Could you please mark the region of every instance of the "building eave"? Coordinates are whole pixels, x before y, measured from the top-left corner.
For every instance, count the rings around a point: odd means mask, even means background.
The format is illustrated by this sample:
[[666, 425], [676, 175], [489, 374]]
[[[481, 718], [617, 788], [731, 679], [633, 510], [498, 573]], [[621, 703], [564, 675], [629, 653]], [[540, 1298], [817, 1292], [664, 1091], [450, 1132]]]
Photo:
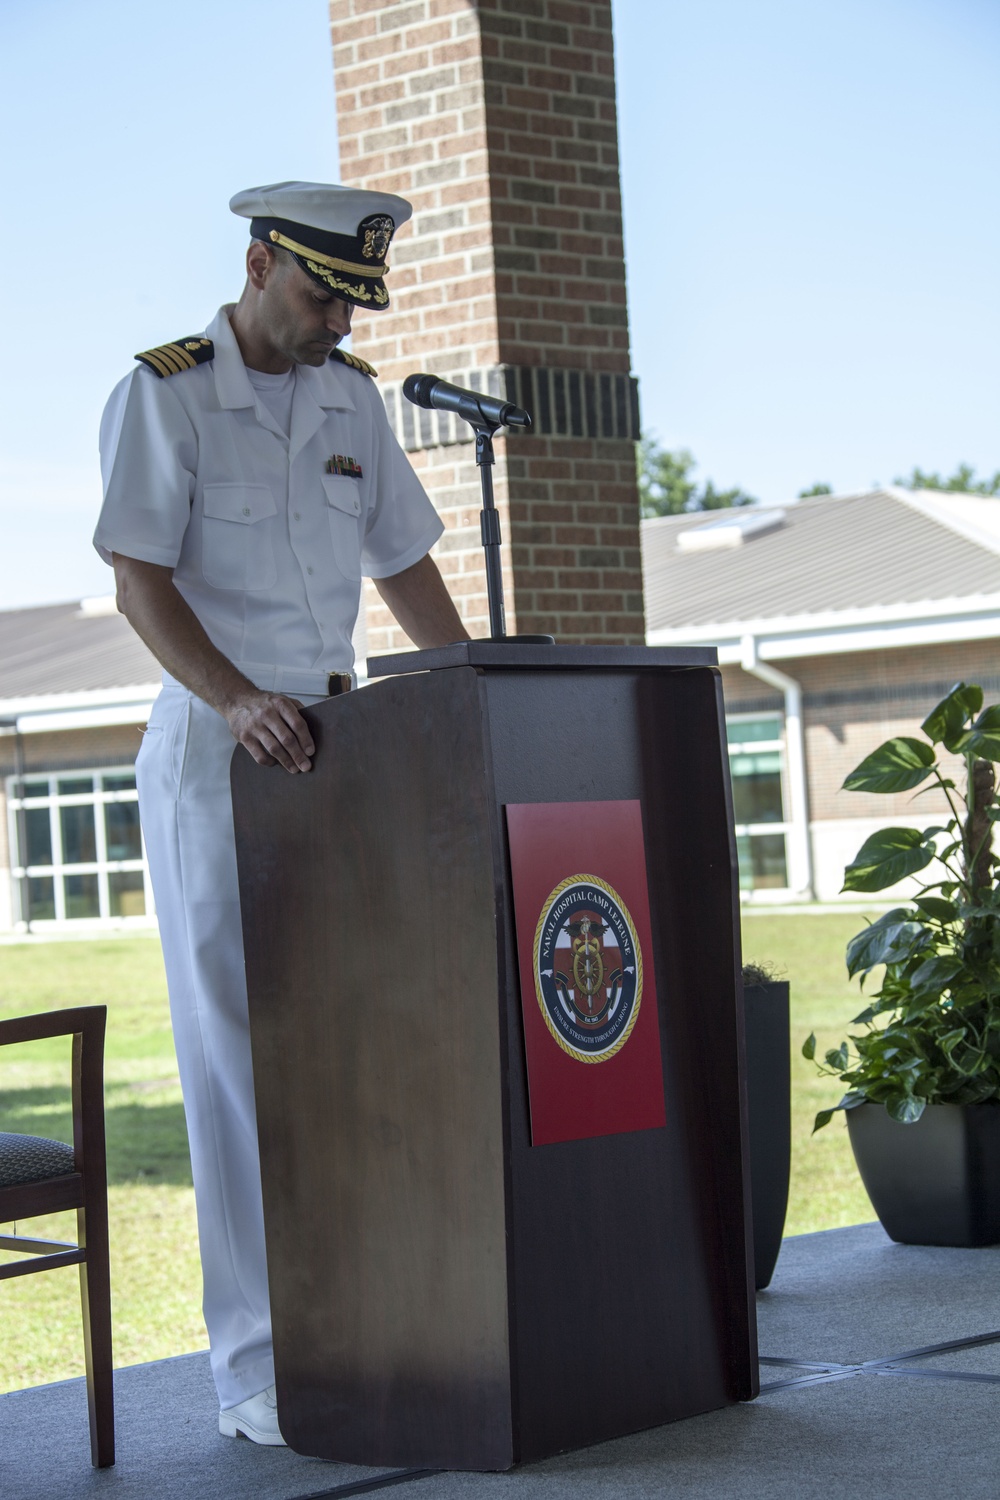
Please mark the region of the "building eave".
[[49, 694], [23, 695], [0, 699], [0, 724], [9, 731], [14, 729], [25, 734], [120, 726], [144, 722], [160, 689], [159, 682], [109, 689], [98, 689]]
[[747, 636], [757, 642], [757, 654], [766, 661], [993, 639], [1000, 637], [1000, 593], [938, 601], [783, 617], [764, 617], [648, 630], [646, 644], [660, 646], [715, 644], [721, 665], [737, 663], [742, 659]]

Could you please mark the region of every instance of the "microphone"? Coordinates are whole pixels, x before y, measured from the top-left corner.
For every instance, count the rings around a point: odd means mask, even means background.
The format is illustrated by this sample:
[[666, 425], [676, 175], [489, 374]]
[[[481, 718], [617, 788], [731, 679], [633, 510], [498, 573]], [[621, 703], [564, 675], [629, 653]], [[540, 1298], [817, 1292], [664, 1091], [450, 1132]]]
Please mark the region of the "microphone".
[[510, 402], [478, 392], [464, 389], [448, 383], [431, 374], [412, 374], [403, 383], [403, 393], [410, 402], [424, 408], [454, 412], [474, 426], [495, 428], [505, 426], [525, 429], [531, 427], [531, 418], [527, 412]]

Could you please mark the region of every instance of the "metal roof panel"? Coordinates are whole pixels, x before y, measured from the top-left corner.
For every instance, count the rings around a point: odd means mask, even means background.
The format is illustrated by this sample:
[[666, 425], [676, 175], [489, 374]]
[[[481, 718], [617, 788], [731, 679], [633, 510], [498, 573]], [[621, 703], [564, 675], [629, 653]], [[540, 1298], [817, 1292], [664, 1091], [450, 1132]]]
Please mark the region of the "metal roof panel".
[[783, 525], [724, 550], [682, 551], [677, 548], [677, 534], [709, 518], [695, 514], [643, 521], [642, 542], [648, 630], [854, 609], [875, 605], [885, 607], [1000, 592], [1000, 556], [885, 490], [857, 495], [812, 498], [787, 507]]

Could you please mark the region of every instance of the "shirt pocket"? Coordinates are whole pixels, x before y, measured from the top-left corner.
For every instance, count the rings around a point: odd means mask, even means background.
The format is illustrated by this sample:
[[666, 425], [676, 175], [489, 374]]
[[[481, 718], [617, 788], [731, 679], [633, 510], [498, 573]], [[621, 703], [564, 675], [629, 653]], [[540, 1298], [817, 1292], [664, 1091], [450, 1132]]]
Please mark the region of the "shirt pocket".
[[334, 557], [337, 567], [344, 576], [353, 580], [361, 577], [362, 506], [359, 482], [349, 476], [323, 474], [322, 478]]
[[273, 533], [276, 504], [268, 486], [231, 482], [205, 485], [203, 495], [202, 545], [202, 569], [206, 582], [218, 589], [256, 591], [272, 587], [277, 578]]

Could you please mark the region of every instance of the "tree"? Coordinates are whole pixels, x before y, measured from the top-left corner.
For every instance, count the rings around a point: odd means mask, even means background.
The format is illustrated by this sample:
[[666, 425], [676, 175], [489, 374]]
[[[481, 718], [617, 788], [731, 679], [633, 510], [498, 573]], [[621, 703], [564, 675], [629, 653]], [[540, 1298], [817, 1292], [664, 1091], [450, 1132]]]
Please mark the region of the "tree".
[[835, 492], [832, 486], [824, 482], [818, 482], [813, 484], [809, 487], [798, 492], [798, 499], [830, 495]]
[[709, 479], [701, 488], [690, 474], [697, 464], [688, 449], [665, 450], [651, 437], [645, 436], [637, 446], [637, 471], [642, 517], [651, 517], [743, 506], [755, 503], [754, 498], [738, 488], [718, 491]]
[[974, 467], [963, 463], [959, 465], [955, 473], [946, 480], [936, 473], [926, 473], [916, 466], [909, 477], [899, 477], [893, 482], [897, 485], [914, 490], [922, 489], [973, 494], [985, 496], [1000, 496], [1000, 470], [991, 477], [976, 481]]

